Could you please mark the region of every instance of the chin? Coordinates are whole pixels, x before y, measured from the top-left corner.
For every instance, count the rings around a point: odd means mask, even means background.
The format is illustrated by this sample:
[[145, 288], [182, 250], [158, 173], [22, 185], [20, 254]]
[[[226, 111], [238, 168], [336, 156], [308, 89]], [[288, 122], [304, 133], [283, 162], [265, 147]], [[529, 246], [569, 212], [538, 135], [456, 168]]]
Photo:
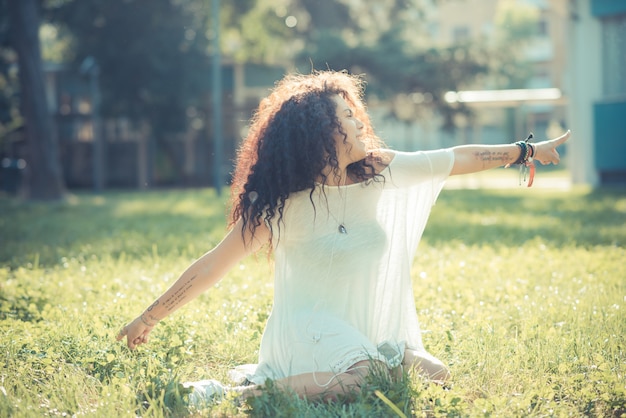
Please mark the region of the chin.
[[358, 154], [354, 156], [353, 161], [354, 162], [356, 162], [364, 160], [368, 157], [368, 153], [364, 151], [363, 152], [359, 152]]

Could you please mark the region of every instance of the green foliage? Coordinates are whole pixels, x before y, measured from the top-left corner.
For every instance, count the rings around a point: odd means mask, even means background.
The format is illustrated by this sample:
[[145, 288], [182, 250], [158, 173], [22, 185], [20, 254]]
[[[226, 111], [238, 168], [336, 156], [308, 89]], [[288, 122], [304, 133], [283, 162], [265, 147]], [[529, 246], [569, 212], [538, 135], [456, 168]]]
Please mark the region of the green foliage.
[[[392, 116], [401, 120], [414, 120], [421, 108], [434, 109], [442, 113], [445, 127], [454, 127], [456, 115], [471, 116], [466, 107], [449, 105], [442, 97], [447, 91], [459, 89], [488, 74], [498, 87], [520, 87], [528, 76], [528, 69], [515, 54], [520, 41], [531, 36], [536, 25], [536, 9], [507, 2], [498, 11], [496, 45], [481, 39], [479, 43], [453, 45], [443, 49], [435, 48], [425, 32], [423, 4], [417, 0], [363, 2], [292, 0], [238, 0], [221, 2], [221, 50], [224, 55], [237, 61], [298, 67], [303, 73], [313, 68], [347, 69], [367, 75], [371, 93], [387, 100], [402, 102], [403, 111], [392, 111]], [[159, 147], [165, 150], [175, 166], [174, 154], [160, 136], [166, 132], [181, 132], [187, 125], [186, 110], [191, 107], [204, 108], [210, 85], [211, 40], [214, 36], [211, 20], [210, 2], [206, 0], [47, 0], [42, 3], [47, 21], [43, 35], [45, 57], [77, 66], [87, 57], [94, 57], [99, 65], [103, 115], [149, 120], [157, 138]], [[0, 97], [0, 124], [0, 135], [21, 123], [18, 117], [14, 83], [4, 69], [11, 60], [4, 41], [4, 25], [0, 16], [0, 86], [7, 85]], [[404, 100], [425, 93], [426, 100]], [[286, 23], [289, 18], [296, 20], [291, 26]], [[0, 11], [7, 1], [1, 0]]]
[[221, 2], [226, 6], [223, 12], [222, 45], [224, 54], [240, 62], [263, 63], [286, 66], [292, 58], [293, 50], [289, 47], [294, 31], [286, 26], [285, 21], [288, 1], [263, 0], [247, 1], [245, 7], [228, 7], [228, 2]]
[[270, 381], [266, 384], [262, 395], [248, 401], [248, 414], [253, 417], [291, 417], [295, 416], [310, 417], [352, 417], [359, 416], [368, 417], [413, 415], [416, 407], [415, 400], [419, 398], [424, 385], [414, 385], [406, 372], [395, 378], [391, 377], [386, 370], [382, 370], [374, 365], [372, 368], [373, 372], [369, 375], [359, 392], [349, 393], [333, 401], [314, 403], [308, 402], [299, 398], [294, 394], [279, 390], [275, 384]]
[[[494, 45], [481, 39], [440, 47], [436, 41], [429, 38], [423, 6], [416, 1], [387, 1], [374, 4], [351, 4], [348, 12], [352, 19], [344, 24], [328, 27], [312, 25], [306, 29], [304, 47], [297, 57], [296, 65], [308, 69], [312, 64], [317, 68], [329, 68], [365, 74], [368, 82], [368, 94], [393, 103], [390, 116], [401, 121], [415, 121], [423, 112], [435, 111], [442, 116], [444, 128], [451, 129], [456, 125], [459, 115], [469, 119], [472, 115], [465, 105], [448, 103], [444, 98], [446, 92], [467, 89], [478, 79], [495, 73], [508, 80], [520, 66], [514, 66], [509, 73], [502, 73], [503, 63], [508, 64], [511, 60], [502, 59], [503, 45]], [[511, 48], [511, 40], [505, 48]]]
[[8, 0], [0, 0], [0, 144], [4, 149], [7, 135], [16, 129], [22, 126], [23, 121], [19, 113], [19, 105], [18, 96], [19, 84], [17, 75], [13, 68], [17, 60], [17, 56], [11, 47], [11, 41], [9, 31]]
[[623, 190], [591, 190], [577, 188], [570, 191], [519, 189], [503, 191], [477, 190], [444, 190], [435, 206], [413, 267], [415, 298], [427, 348], [451, 367], [453, 377], [450, 389], [427, 384], [410, 372], [391, 380], [385, 373], [373, 373], [361, 391], [334, 403], [310, 403], [278, 390], [270, 382], [261, 396], [244, 404], [232, 397], [206, 410], [187, 410], [188, 391], [179, 384], [184, 381], [214, 378], [228, 383], [227, 372], [236, 365], [255, 362], [262, 331], [272, 306], [271, 270], [263, 253], [244, 260], [218, 285], [159, 324], [148, 343], [132, 353], [114, 339], [121, 326], [150, 304], [192, 260], [217, 243], [225, 232], [226, 197], [218, 198], [211, 190], [85, 194], [57, 204], [25, 203], [0, 197], [0, 415], [13, 417], [58, 416], [289, 416], [322, 417], [387, 416], [424, 416], [479, 417], [490, 416], [623, 416], [626, 412], [625, 360], [626, 258], [626, 198]]
[[525, 88], [527, 83], [533, 72], [533, 64], [525, 60], [523, 55], [527, 47], [535, 38], [538, 33], [540, 18], [540, 11], [538, 7], [527, 3], [506, 0], [499, 2], [494, 20], [495, 26], [494, 36], [490, 39], [486, 39], [482, 41], [493, 45], [493, 53], [490, 58], [490, 69], [488, 77], [493, 88]]
[[87, 57], [93, 57], [100, 67], [100, 85], [103, 97], [102, 110], [104, 115], [149, 119], [158, 133], [163, 130], [177, 132], [183, 129], [187, 106], [199, 100], [198, 92], [206, 89], [209, 64], [207, 54], [208, 41], [206, 36], [208, 15], [207, 6], [200, 1], [141, 0], [137, 1], [109, 0], [93, 0], [89, 1], [69, 1], [47, 10], [49, 18], [72, 35], [74, 46], [73, 50], [76, 67]]
[[72, 48], [72, 38], [65, 33], [57, 26], [47, 23], [41, 23], [39, 30], [39, 35], [41, 44], [42, 58], [43, 62], [56, 63], [61, 64], [67, 61], [69, 57], [73, 57]]
[[[351, 3], [345, 12], [351, 17], [339, 22], [331, 17], [319, 23], [314, 17], [319, 15], [313, 2], [303, 2], [313, 21], [301, 34], [306, 41], [295, 63], [306, 71], [312, 64], [318, 68], [344, 69], [367, 75], [368, 93], [394, 103], [390, 116], [402, 121], [413, 121], [423, 113], [434, 110], [442, 116], [444, 128], [453, 128], [461, 117], [470, 119], [473, 115], [466, 106], [447, 103], [444, 99], [445, 92], [479, 87], [498, 88], [524, 88], [533, 70], [522, 54], [524, 48], [537, 32], [539, 13], [537, 7], [510, 1], [500, 2], [497, 9], [494, 35], [490, 38], [478, 37], [443, 47], [427, 31], [428, 24], [423, 2], [389, 0], [373, 3]], [[330, 17], [342, 13], [329, 13]]]
[[537, 34], [538, 24], [540, 17], [540, 11], [538, 7], [530, 4], [511, 0], [505, 0], [499, 2], [496, 12], [495, 20], [497, 41], [503, 46], [511, 42], [517, 43], [527, 41]]
[[355, 45], [348, 45], [339, 31], [328, 31], [316, 33], [306, 49], [300, 54], [300, 60], [306, 63], [308, 61], [323, 67], [327, 66], [335, 70], [347, 69], [356, 73], [365, 73], [368, 83], [367, 94], [393, 102], [401, 102], [398, 111], [392, 110], [391, 115], [398, 120], [407, 121], [415, 120], [420, 109], [425, 107], [435, 109], [443, 116], [445, 127], [452, 127], [455, 123], [455, 115], [460, 114], [468, 116], [470, 111], [464, 106], [457, 104], [451, 105], [444, 100], [445, 92], [461, 89], [482, 74], [486, 74], [490, 68], [487, 64], [488, 51], [473, 45], [456, 45], [445, 48], [425, 48], [415, 45], [405, 38], [404, 29], [393, 26], [387, 32], [379, 33], [379, 38], [370, 43], [359, 43]]

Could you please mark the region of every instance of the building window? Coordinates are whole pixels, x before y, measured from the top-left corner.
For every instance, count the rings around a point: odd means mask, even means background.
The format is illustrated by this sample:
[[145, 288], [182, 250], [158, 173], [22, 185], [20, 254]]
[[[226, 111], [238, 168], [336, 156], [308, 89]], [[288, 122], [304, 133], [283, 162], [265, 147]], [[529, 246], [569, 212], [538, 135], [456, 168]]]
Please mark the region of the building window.
[[466, 26], [458, 26], [453, 29], [453, 42], [458, 43], [469, 40], [470, 31], [468, 27]]
[[620, 15], [612, 16], [602, 19], [603, 57], [603, 85], [604, 95], [608, 97], [622, 96], [626, 96], [626, 13]]
[[546, 37], [549, 36], [548, 29], [548, 22], [545, 16], [542, 16], [537, 23], [537, 34], [542, 37]]

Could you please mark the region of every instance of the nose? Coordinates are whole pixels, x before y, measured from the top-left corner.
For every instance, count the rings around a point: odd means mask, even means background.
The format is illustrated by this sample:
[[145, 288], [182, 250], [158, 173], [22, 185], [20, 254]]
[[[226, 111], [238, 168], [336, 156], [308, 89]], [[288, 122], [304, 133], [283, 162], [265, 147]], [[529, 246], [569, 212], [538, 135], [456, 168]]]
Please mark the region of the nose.
[[356, 126], [358, 130], [362, 130], [364, 128], [364, 124], [360, 119], [356, 119]]

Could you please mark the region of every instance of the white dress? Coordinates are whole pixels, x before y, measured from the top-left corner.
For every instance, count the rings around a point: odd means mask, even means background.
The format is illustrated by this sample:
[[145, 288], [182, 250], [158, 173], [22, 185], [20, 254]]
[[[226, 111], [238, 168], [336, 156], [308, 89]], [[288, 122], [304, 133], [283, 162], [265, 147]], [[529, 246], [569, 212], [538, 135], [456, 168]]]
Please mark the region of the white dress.
[[[303, 373], [325, 372], [342, 373], [359, 361], [373, 359], [382, 361], [392, 368], [401, 362], [406, 348], [415, 350], [423, 356], [430, 356], [423, 347], [410, 274], [413, 259], [431, 209], [453, 165], [454, 157], [451, 149], [413, 153], [395, 152], [392, 161], [382, 172], [384, 182], [368, 182], [339, 187], [320, 186], [311, 194], [310, 190], [294, 193], [287, 199], [282, 223], [273, 220], [275, 265], [274, 304], [262, 338], [258, 366], [246, 377], [252, 382], [260, 384], [269, 378], [275, 380]], [[344, 224], [347, 233], [339, 233], [339, 224]]]

